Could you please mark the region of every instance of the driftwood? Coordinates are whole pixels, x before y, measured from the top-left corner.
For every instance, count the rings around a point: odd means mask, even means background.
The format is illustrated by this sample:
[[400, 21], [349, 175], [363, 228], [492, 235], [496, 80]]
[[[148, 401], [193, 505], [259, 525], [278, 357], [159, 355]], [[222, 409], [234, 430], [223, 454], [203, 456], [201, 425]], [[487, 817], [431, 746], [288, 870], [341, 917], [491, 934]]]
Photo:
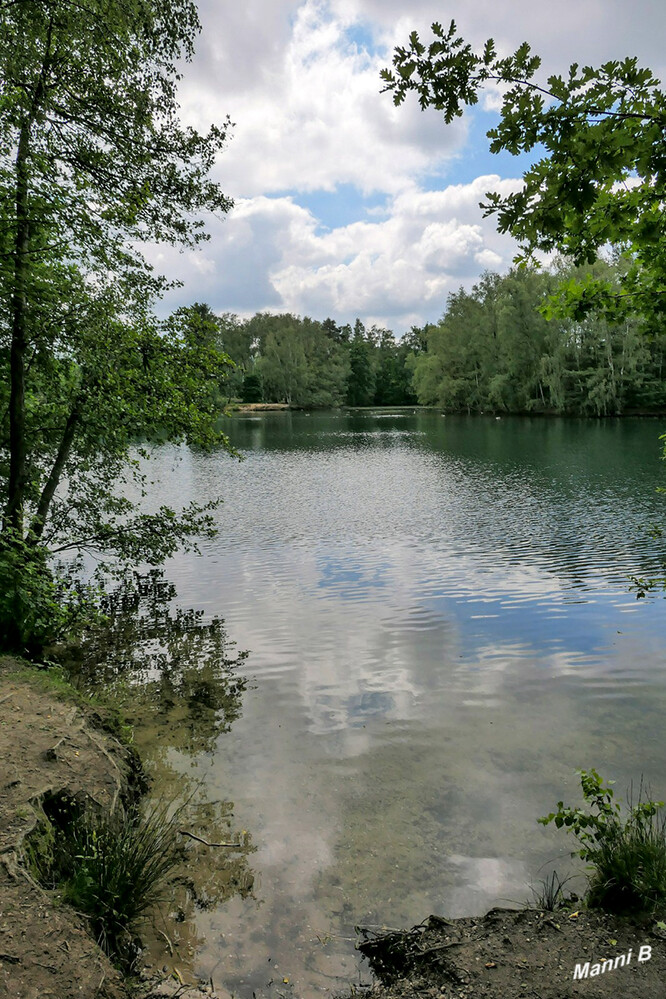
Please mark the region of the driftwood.
[[180, 834], [190, 838], [210, 848], [219, 848], [223, 847], [230, 848], [241, 848], [243, 844], [239, 843], [224, 842], [218, 843], [212, 843], [186, 830], [182, 829], [178, 830]]
[[442, 930], [452, 928], [454, 936], [458, 936], [455, 924], [443, 917], [430, 916], [427, 920], [407, 931], [394, 931], [379, 933], [372, 927], [356, 927], [365, 939], [357, 944], [357, 949], [368, 959], [373, 970], [386, 982], [410, 972], [417, 972], [423, 967], [429, 967], [434, 960], [438, 964], [445, 959], [445, 952], [465, 943], [465, 939], [451, 939], [429, 946], [424, 946], [424, 939], [427, 930]]

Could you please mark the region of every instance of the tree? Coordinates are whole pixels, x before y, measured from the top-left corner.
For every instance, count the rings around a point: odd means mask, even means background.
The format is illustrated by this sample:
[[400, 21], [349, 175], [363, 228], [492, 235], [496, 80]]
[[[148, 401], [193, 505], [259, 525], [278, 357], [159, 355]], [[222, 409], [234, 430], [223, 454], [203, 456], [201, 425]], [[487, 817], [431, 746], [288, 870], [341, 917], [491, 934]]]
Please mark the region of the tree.
[[266, 401], [285, 402], [294, 406], [306, 408], [328, 408], [340, 405], [343, 399], [348, 370], [345, 345], [332, 334], [331, 319], [328, 326], [307, 317], [297, 317], [289, 314], [275, 315], [259, 313], [246, 324], [257, 336], [258, 358], [256, 368], [261, 377], [263, 393]]
[[542, 380], [542, 359], [546, 351], [548, 323], [540, 312], [540, 308], [553, 284], [552, 279], [533, 270], [514, 269], [499, 284], [496, 308], [496, 333], [499, 355], [497, 362], [501, 381], [491, 387], [489, 400], [493, 408], [516, 412], [547, 408], [546, 394]]
[[[131, 564], [144, 561], [156, 565], [197, 534], [210, 534], [212, 504], [192, 503], [179, 514], [164, 504], [148, 513], [127, 496], [145, 497], [147, 490], [147, 471], [139, 462], [151, 455], [145, 442], [167, 439], [205, 448], [229, 444], [217, 426], [220, 410], [215, 397], [229, 363], [225, 355], [202, 341], [184, 309], [163, 323], [144, 315], [139, 323], [120, 318], [122, 290], [109, 287], [92, 296], [75, 270], [60, 309], [51, 313], [53, 343], [35, 343], [26, 380], [26, 423], [28, 486], [23, 510], [26, 523], [22, 532], [5, 526], [0, 546], [0, 573], [4, 572], [0, 613], [0, 644], [23, 648], [56, 627], [59, 617], [54, 582], [46, 564], [46, 553], [91, 551]], [[140, 305], [128, 302], [128, 289], [124, 289], [122, 308], [136, 314]], [[32, 585], [24, 585], [32, 573]]]
[[666, 97], [650, 70], [639, 67], [635, 58], [608, 62], [597, 68], [572, 64], [566, 76], [551, 75], [546, 81], [537, 76], [541, 61], [524, 42], [511, 57], [498, 58], [492, 38], [478, 54], [458, 34], [454, 21], [446, 32], [438, 22], [432, 25], [434, 40], [426, 47], [412, 31], [408, 46], [394, 49], [393, 70], [383, 69], [381, 75], [397, 106], [401, 104], [409, 90], [417, 93], [422, 109], [431, 106], [443, 112], [447, 124], [477, 102], [485, 85], [499, 85], [504, 94], [499, 124], [488, 132], [491, 151], [528, 152], [542, 148], [546, 153], [524, 173], [522, 190], [503, 196], [489, 192], [484, 209], [486, 215], [495, 214], [500, 232], [510, 232], [522, 244], [518, 260], [532, 260], [536, 251], [560, 251], [576, 264], [591, 263], [609, 243], [624, 249], [629, 265], [617, 284], [588, 275], [584, 280], [574, 279], [562, 288], [558, 311], [580, 319], [592, 310], [603, 311], [611, 323], [621, 321], [628, 314], [638, 313], [650, 331], [662, 325], [666, 306]]
[[350, 329], [348, 326], [339, 327], [332, 318], [328, 317], [321, 323], [322, 328], [328, 337], [337, 343], [349, 343]]
[[590, 314], [580, 319], [564, 318], [545, 320], [543, 306], [559, 280], [584, 279], [588, 273], [605, 280], [613, 280], [613, 266], [602, 261], [576, 269], [560, 261], [554, 273], [518, 268], [503, 276], [486, 274], [469, 292], [462, 288], [448, 298], [446, 312], [438, 324], [427, 327], [427, 350], [412, 355], [409, 363], [420, 403], [436, 404], [453, 411], [553, 412], [601, 416], [633, 412], [662, 411], [666, 397], [662, 374], [665, 334], [647, 338], [641, 334], [635, 317], [611, 324], [606, 316]]
[[260, 375], [265, 395], [277, 401], [289, 404], [299, 405], [305, 392], [307, 383], [307, 363], [304, 339], [301, 335], [301, 330], [297, 324], [281, 324], [277, 328], [269, 332], [261, 355], [257, 363], [257, 369]]
[[242, 385], [242, 372], [237, 372], [237, 364], [222, 344], [222, 332], [227, 317], [218, 317], [206, 303], [195, 303], [190, 307], [180, 307], [172, 317], [181, 323], [187, 339], [191, 346], [207, 350], [211, 359], [217, 354], [222, 361], [217, 382], [213, 378], [206, 389], [207, 393], [206, 404], [216, 412], [222, 411], [232, 392]]
[[413, 354], [418, 354], [427, 350], [427, 344], [429, 324], [426, 324], [422, 329], [414, 325], [402, 336], [400, 344]]
[[261, 401], [261, 392], [259, 382], [253, 390], [254, 396], [259, 391], [258, 398], [245, 399], [245, 381], [252, 375], [255, 358], [255, 346], [252, 333], [247, 322], [240, 320], [237, 315], [230, 313], [215, 316], [217, 330], [216, 339], [216, 346], [231, 358], [235, 365], [225, 383], [226, 396], [228, 401], [233, 397], [239, 397], [246, 401]]
[[500, 276], [486, 273], [470, 294], [463, 289], [449, 295], [446, 312], [439, 324], [428, 328], [427, 351], [418, 354], [413, 365], [415, 385], [420, 403], [437, 404], [449, 410], [471, 412], [493, 407], [489, 397], [489, 382], [498, 371], [497, 360], [498, 352], [496, 322], [496, 306]]
[[263, 401], [263, 393], [260, 376], [250, 370], [245, 376], [241, 388], [241, 401], [245, 403], [257, 403]]
[[199, 19], [192, 0], [18, 0], [0, 5], [0, 356], [3, 369], [2, 459], [0, 469], [5, 498], [0, 553], [4, 598], [0, 616], [2, 642], [23, 645], [28, 630], [47, 632], [58, 586], [46, 566], [49, 546], [91, 545], [127, 559], [160, 560], [194, 532], [211, 527], [206, 510], [194, 504], [180, 515], [165, 507], [148, 516], [118, 494], [118, 486], [135, 472], [141, 492], [140, 470], [127, 462], [133, 441], [160, 435], [209, 447], [229, 444], [214, 425], [214, 415], [205, 395], [226, 371], [229, 359], [201, 334], [207, 317], [201, 316], [198, 330], [181, 315], [162, 325], [150, 314], [151, 303], [166, 285], [147, 265], [136, 246], [146, 240], [192, 245], [206, 237], [200, 215], [204, 209], [226, 212], [232, 204], [207, 175], [224, 140], [229, 121], [203, 135], [178, 124], [176, 60], [190, 57]]
[[347, 405], [354, 407], [372, 405], [375, 392], [375, 377], [371, 357], [372, 346], [366, 338], [366, 330], [358, 318], [355, 322], [353, 337], [349, 347], [349, 357], [350, 367], [347, 385], [346, 399]]

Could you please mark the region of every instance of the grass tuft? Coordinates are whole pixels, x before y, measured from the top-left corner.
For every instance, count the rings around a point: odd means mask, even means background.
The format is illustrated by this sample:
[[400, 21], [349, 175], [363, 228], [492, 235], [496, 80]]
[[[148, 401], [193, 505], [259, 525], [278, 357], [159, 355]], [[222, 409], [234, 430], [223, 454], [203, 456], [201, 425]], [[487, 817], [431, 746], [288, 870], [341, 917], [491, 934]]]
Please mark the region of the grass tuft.
[[130, 966], [135, 955], [135, 939], [137, 924], [149, 908], [162, 899], [168, 877], [183, 857], [174, 819], [169, 817], [168, 806], [159, 806], [144, 814], [135, 809], [127, 811], [118, 808], [113, 814], [97, 814], [89, 810], [73, 810], [56, 834], [49, 870], [41, 870], [42, 882], [60, 890], [64, 901], [87, 917], [92, 933], [104, 950], [126, 968]]
[[551, 874], [544, 879], [540, 880], [540, 888], [536, 888], [532, 886], [531, 890], [534, 897], [534, 907], [544, 911], [554, 912], [560, 909], [566, 905], [568, 900], [564, 893], [564, 887], [571, 878], [566, 878], [562, 882], [554, 869]]
[[666, 816], [633, 811], [627, 821], [613, 824], [595, 852], [594, 867], [589, 879], [588, 905], [619, 913], [624, 912], [645, 911], [653, 913], [666, 907]]

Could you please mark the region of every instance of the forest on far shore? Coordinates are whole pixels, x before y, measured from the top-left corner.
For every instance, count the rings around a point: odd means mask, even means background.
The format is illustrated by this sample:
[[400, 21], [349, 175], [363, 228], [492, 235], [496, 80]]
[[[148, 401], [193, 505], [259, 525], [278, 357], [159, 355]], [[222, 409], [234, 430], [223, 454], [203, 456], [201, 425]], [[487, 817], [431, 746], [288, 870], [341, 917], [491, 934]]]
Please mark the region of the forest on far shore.
[[258, 313], [245, 321], [230, 313], [215, 315], [208, 305], [198, 303], [180, 312], [197, 337], [228, 354], [235, 364], [220, 389], [221, 398], [255, 402], [285, 403], [298, 408], [325, 408], [347, 406], [433, 405], [450, 412], [548, 413], [595, 416], [666, 412], [665, 330], [646, 328], [643, 319], [623, 316], [615, 325], [605, 315], [588, 314], [581, 319], [546, 317], [543, 309], [561, 284], [571, 278], [620, 279], [625, 262], [618, 256], [614, 262], [601, 261], [577, 269], [558, 262], [551, 270], [514, 269], [504, 276], [487, 271], [469, 292], [462, 288], [450, 295], [440, 322], [412, 328], [398, 340], [391, 329], [367, 327], [358, 318], [353, 326], [286, 314]]

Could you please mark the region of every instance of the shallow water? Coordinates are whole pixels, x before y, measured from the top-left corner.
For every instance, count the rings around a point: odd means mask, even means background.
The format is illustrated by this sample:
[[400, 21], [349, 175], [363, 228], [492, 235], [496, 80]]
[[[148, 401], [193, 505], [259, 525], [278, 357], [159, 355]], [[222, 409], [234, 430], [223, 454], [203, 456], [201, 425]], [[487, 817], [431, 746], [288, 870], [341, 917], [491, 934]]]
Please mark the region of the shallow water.
[[435, 412], [236, 415], [225, 427], [246, 460], [165, 448], [158, 453], [162, 503], [222, 497], [218, 538], [204, 546], [202, 556], [180, 555], [166, 567], [182, 603], [224, 617], [228, 636], [250, 654], [241, 667], [249, 679], [240, 716], [207, 753], [168, 752], [170, 767], [197, 777], [210, 801], [224, 801], [233, 829], [247, 829], [256, 850], [246, 858], [254, 876], [253, 892], [197, 912], [191, 936], [201, 942], [193, 967], [241, 996], [310, 995], [369, 977], [354, 952], [355, 924], [411, 925], [433, 912], [451, 916], [480, 913], [492, 904], [521, 903], [554, 865], [565, 876], [572, 846], [562, 833], [535, 824], [560, 799], [578, 801], [575, 767], [594, 767], [623, 787], [643, 772], [659, 797], [666, 796], [663, 720], [666, 707], [665, 601], [658, 595], [637, 601], [627, 577], [661, 573], [660, 550], [647, 528], [666, 519], [658, 485], [666, 485], [658, 438], [664, 427], [650, 419], [598, 421], [443, 417]]

